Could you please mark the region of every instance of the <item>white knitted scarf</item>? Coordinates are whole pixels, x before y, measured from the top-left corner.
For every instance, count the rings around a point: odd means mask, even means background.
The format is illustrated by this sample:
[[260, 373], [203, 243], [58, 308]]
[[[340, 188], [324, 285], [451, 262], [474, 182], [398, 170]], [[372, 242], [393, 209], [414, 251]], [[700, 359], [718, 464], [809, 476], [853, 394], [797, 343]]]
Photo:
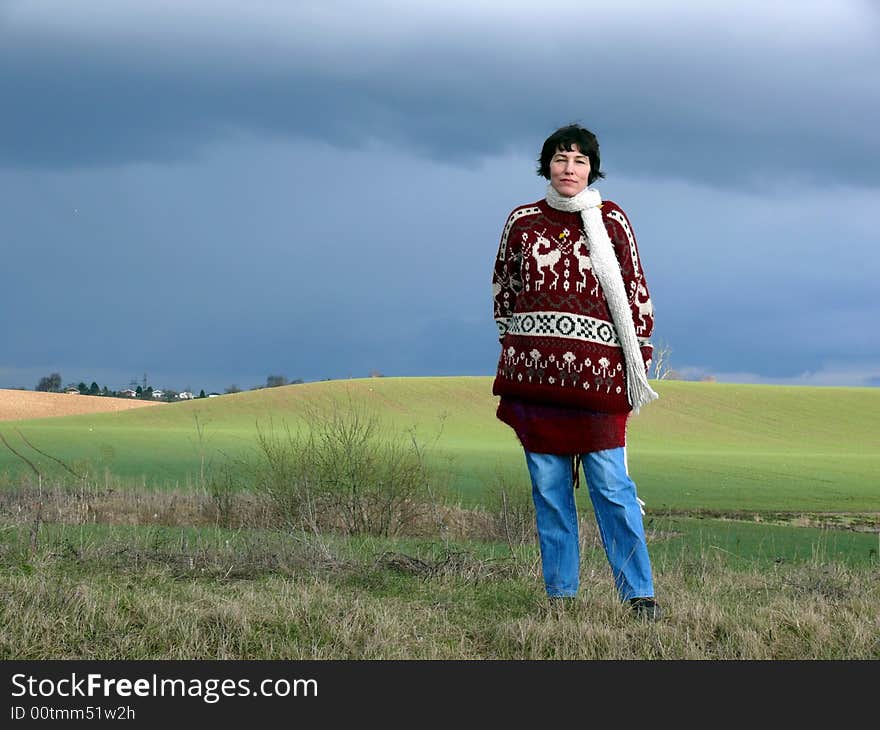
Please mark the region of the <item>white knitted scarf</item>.
[[642, 406], [660, 397], [648, 383], [631, 312], [618, 262], [604, 224], [600, 209], [601, 197], [598, 191], [588, 188], [571, 197], [561, 196], [551, 184], [547, 188], [546, 200], [552, 208], [563, 211], [580, 213], [587, 237], [592, 269], [598, 280], [607, 301], [624, 355], [626, 369], [627, 399], [636, 414]]

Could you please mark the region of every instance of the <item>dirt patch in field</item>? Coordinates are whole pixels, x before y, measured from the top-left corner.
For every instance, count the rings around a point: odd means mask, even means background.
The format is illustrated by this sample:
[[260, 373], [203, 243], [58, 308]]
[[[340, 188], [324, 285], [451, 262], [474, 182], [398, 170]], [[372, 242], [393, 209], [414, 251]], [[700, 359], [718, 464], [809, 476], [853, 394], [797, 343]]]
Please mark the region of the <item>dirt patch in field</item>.
[[0, 421], [20, 420], [121, 411], [136, 408], [166, 405], [162, 402], [99, 396], [0, 389]]
[[805, 527], [880, 533], [880, 513], [876, 512], [855, 513], [847, 512], [766, 512], [699, 510], [663, 510], [664, 516], [681, 516], [702, 519], [712, 519], [743, 522], [761, 523], [784, 526]]

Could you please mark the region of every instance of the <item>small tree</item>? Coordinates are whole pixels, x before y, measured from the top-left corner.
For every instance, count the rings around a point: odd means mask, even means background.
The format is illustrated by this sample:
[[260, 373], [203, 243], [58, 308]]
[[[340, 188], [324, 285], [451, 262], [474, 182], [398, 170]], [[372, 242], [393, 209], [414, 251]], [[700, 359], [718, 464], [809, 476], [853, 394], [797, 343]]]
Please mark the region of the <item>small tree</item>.
[[232, 384], [225, 389], [225, 393], [228, 394], [238, 393], [242, 391], [241, 390], [236, 384]]
[[283, 386], [288, 384], [288, 379], [283, 375], [268, 375], [266, 383], [266, 387], [276, 387]]
[[653, 377], [659, 380], [669, 379], [673, 379], [670, 362], [671, 348], [667, 343], [660, 341], [654, 349], [652, 360]]
[[99, 395], [101, 391], [97, 383], [94, 380], [89, 387], [88, 391], [90, 395]]
[[62, 381], [61, 375], [56, 372], [40, 379], [36, 388], [37, 391], [53, 392], [60, 392]]
[[87, 385], [83, 382], [79, 382], [77, 386], [78, 389], [80, 394], [84, 395], [88, 395], [89, 393], [89, 389]]
[[198, 397], [201, 398], [205, 398], [207, 397], [205, 392], [204, 389], [201, 389]]

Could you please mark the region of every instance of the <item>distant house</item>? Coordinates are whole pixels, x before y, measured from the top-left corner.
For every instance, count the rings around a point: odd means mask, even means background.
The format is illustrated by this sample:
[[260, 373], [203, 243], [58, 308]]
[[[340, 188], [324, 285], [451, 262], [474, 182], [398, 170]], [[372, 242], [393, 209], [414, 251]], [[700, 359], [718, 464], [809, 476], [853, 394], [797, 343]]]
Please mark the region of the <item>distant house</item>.
[[63, 392], [69, 394], [80, 394], [80, 391], [78, 387], [73, 385], [66, 386]]
[[152, 397], [155, 399], [161, 399], [164, 395], [164, 391], [159, 389], [152, 391]]
[[188, 391], [184, 391], [179, 393], [177, 397], [182, 400], [193, 399], [193, 396], [194, 397], [192, 393]]
[[131, 397], [133, 398], [137, 396], [137, 392], [131, 388], [127, 388], [120, 391], [119, 392], [120, 395]]
[[216, 392], [212, 392], [208, 394], [208, 396], [209, 398], [216, 397], [220, 396], [221, 394]]

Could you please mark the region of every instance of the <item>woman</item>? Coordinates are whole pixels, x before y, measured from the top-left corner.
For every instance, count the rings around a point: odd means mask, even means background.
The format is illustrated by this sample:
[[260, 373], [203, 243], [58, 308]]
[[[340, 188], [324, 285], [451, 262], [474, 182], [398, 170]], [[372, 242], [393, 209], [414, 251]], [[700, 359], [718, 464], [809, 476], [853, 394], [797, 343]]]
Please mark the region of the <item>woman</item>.
[[627, 415], [657, 397], [645, 377], [652, 354], [653, 309], [631, 225], [621, 208], [587, 186], [602, 177], [598, 143], [594, 134], [576, 124], [557, 129], [544, 143], [539, 160], [538, 174], [549, 180], [545, 199], [513, 209], [504, 227], [493, 274], [494, 313], [503, 347], [492, 392], [500, 397], [497, 416], [514, 430], [523, 447], [532, 483], [544, 581], [550, 599], [575, 597], [579, 584], [579, 537], [574, 492], [578, 478], [578, 463], [582, 464], [598, 527], [619, 595], [640, 618], [659, 619], [642, 518], [641, 502], [627, 471], [625, 447]]

